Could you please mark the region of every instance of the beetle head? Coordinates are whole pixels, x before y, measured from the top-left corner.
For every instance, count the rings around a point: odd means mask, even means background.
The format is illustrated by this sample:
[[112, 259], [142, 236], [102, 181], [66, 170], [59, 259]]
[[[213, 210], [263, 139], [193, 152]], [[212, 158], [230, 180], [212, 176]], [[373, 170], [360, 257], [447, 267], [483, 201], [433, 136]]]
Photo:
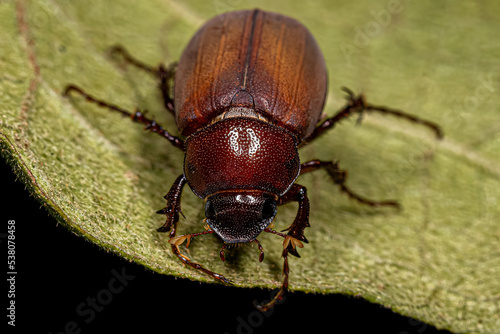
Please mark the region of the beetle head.
[[226, 243], [244, 243], [253, 241], [273, 220], [277, 211], [277, 201], [275, 197], [262, 191], [257, 191], [239, 192], [230, 191], [226, 192], [220, 192], [210, 196], [207, 199], [205, 209], [206, 220], [208, 224], [222, 239]]

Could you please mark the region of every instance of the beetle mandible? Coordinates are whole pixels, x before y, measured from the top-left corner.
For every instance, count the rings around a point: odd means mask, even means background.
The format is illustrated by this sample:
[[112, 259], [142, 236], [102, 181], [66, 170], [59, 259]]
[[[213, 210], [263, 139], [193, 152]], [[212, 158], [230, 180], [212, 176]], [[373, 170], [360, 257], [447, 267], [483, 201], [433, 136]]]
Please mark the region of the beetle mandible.
[[[185, 49], [178, 63], [168, 66], [151, 67], [135, 59], [123, 47], [117, 46], [111, 50], [130, 64], [149, 72], [158, 78], [166, 109], [174, 115], [179, 132], [184, 139], [175, 136], [138, 110], [131, 112], [93, 97], [74, 85], [67, 85], [64, 95], [74, 92], [81, 94], [89, 101], [130, 117], [133, 121], [144, 124], [146, 129], [159, 134], [185, 153], [183, 174], [178, 177], [165, 197], [167, 204], [158, 213], [166, 215], [166, 222], [157, 231], [169, 233], [172, 251], [184, 264], [201, 271], [222, 282], [231, 283], [224, 276], [213, 272], [194, 262], [180, 252], [179, 245], [195, 236], [214, 233], [224, 241], [219, 255], [224, 262], [224, 249], [230, 244], [257, 242], [263, 261], [263, 248], [256, 238], [263, 232], [269, 232], [284, 238], [282, 256], [284, 260], [282, 285], [276, 296], [269, 304], [258, 306], [266, 311], [284, 296], [289, 284], [288, 254], [299, 256], [297, 248], [308, 242], [303, 232], [309, 225], [310, 206], [305, 187], [295, 183], [297, 176], [324, 168], [343, 193], [360, 202], [372, 206], [399, 206], [396, 201], [372, 201], [356, 194], [345, 185], [347, 172], [339, 168], [338, 162], [316, 160], [300, 163], [298, 148], [307, 144], [348, 116], [365, 112], [376, 112], [394, 115], [430, 127], [440, 139], [443, 133], [438, 125], [398, 110], [367, 104], [362, 95], [355, 96], [350, 90], [343, 88], [347, 95], [347, 104], [332, 117], [322, 120], [321, 116], [327, 93], [327, 72], [324, 58], [314, 38], [305, 26], [294, 19], [278, 14], [255, 9], [225, 13], [210, 20], [198, 30]], [[181, 209], [181, 193], [186, 183], [205, 203], [206, 231], [177, 236], [177, 226]], [[298, 202], [298, 211], [295, 219], [287, 229], [281, 232], [274, 230], [271, 224], [279, 206], [291, 202]]]

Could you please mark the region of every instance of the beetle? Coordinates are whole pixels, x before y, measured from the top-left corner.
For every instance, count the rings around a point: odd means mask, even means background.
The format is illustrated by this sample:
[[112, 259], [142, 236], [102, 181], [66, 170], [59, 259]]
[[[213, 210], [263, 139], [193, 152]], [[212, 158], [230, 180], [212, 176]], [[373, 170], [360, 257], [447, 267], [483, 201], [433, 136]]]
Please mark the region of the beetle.
[[[343, 193], [360, 202], [372, 206], [399, 206], [394, 200], [376, 201], [359, 196], [346, 186], [347, 171], [340, 169], [338, 162], [315, 160], [300, 163], [298, 148], [306, 145], [349, 116], [369, 112], [389, 114], [422, 124], [433, 130], [439, 139], [443, 136], [441, 128], [435, 124], [399, 110], [368, 104], [363, 97], [343, 88], [347, 95], [347, 104], [332, 117], [324, 119], [322, 115], [327, 93], [327, 71], [323, 54], [309, 30], [295, 19], [278, 14], [255, 9], [231, 12], [216, 16], [203, 25], [191, 39], [176, 65], [151, 67], [133, 58], [122, 46], [112, 47], [112, 53], [119, 56], [127, 63], [149, 72], [157, 78], [166, 109], [174, 115], [180, 136], [175, 136], [139, 110], [131, 112], [96, 98], [75, 85], [68, 85], [62, 95], [77, 92], [89, 101], [127, 116], [168, 140], [171, 144], [185, 152], [183, 172], [176, 180], [165, 197], [167, 206], [157, 212], [166, 216], [166, 221], [157, 231], [169, 233], [172, 251], [184, 264], [201, 271], [224, 283], [231, 283], [223, 275], [210, 271], [181, 253], [179, 245], [199, 235], [216, 234], [223, 242], [219, 257], [224, 261], [224, 251], [228, 245], [243, 243], [257, 243], [260, 251], [259, 261], [263, 261], [264, 251], [257, 238], [263, 231], [283, 237], [283, 280], [280, 290], [271, 302], [259, 306], [261, 310], [267, 310], [283, 297], [289, 286], [289, 254], [299, 257], [297, 248], [308, 242], [303, 232], [309, 225], [310, 206], [305, 187], [294, 182], [299, 176], [323, 168]], [[187, 183], [194, 194], [205, 201], [206, 231], [177, 236], [177, 226], [181, 209], [181, 192]], [[291, 202], [299, 202], [296, 218], [286, 230], [279, 232], [273, 229], [272, 223], [279, 206]]]

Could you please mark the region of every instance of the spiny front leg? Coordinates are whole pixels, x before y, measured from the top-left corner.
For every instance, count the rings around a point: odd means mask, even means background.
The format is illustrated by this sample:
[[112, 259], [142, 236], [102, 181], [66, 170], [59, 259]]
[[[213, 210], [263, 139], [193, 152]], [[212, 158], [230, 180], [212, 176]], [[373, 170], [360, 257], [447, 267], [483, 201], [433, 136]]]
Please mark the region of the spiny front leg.
[[182, 173], [175, 181], [168, 193], [164, 197], [167, 201], [167, 205], [156, 213], [161, 214], [166, 214], [166, 221], [163, 226], [157, 229], [158, 232], [166, 232], [171, 231], [170, 236], [171, 238], [175, 236], [177, 224], [179, 220], [179, 213], [181, 213], [181, 195], [183, 188], [187, 182], [185, 177]]
[[158, 232], [166, 232], [170, 231], [170, 237], [169, 241], [172, 251], [182, 263], [200, 271], [216, 279], [225, 283], [229, 284], [232, 282], [222, 275], [211, 271], [205, 268], [199, 264], [191, 261], [189, 258], [181, 253], [179, 247], [185, 240], [188, 240], [188, 246], [191, 238], [199, 235], [210, 234], [214, 232], [210, 230], [199, 233], [195, 233], [176, 237], [177, 224], [179, 220], [179, 215], [181, 212], [181, 195], [183, 188], [187, 181], [184, 175], [180, 175], [176, 180], [165, 197], [167, 205], [162, 209], [156, 212], [159, 214], [165, 214], [167, 219], [164, 225], [157, 229]]
[[296, 247], [303, 248], [303, 242], [308, 243], [308, 242], [304, 235], [305, 228], [310, 226], [309, 221], [309, 201], [307, 197], [307, 192], [305, 187], [297, 184], [294, 184], [286, 194], [280, 197], [278, 204], [281, 205], [293, 201], [297, 201], [299, 204], [298, 212], [294, 221], [285, 231], [289, 233], [284, 234], [271, 229], [266, 229], [263, 231], [278, 235], [284, 238], [282, 256], [284, 260], [283, 271], [283, 281], [279, 291], [273, 299], [268, 303], [264, 305], [257, 305], [257, 308], [264, 312], [272, 308], [277, 302], [281, 300], [288, 289], [289, 285], [289, 271], [288, 254], [300, 257], [297, 251]]
[[283, 247], [294, 256], [300, 257], [297, 251], [293, 240], [297, 240], [303, 242], [308, 243], [308, 241], [304, 235], [305, 228], [310, 226], [309, 221], [310, 204], [307, 195], [307, 189], [303, 186], [297, 184], [293, 184], [289, 191], [279, 198], [278, 205], [282, 205], [292, 201], [297, 201], [299, 205], [298, 211], [293, 223], [286, 229], [283, 231], [288, 231], [287, 236], [292, 242], [287, 242], [287, 238], [285, 238], [286, 247]]

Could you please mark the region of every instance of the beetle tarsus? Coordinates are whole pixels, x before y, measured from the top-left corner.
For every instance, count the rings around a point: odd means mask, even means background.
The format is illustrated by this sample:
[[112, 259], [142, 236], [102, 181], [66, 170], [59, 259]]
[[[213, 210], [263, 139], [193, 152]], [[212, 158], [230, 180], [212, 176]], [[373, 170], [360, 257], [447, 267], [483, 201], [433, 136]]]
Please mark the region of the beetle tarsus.
[[391, 115], [408, 120], [408, 121], [424, 125], [433, 131], [438, 139], [442, 139], [444, 135], [443, 131], [440, 126], [433, 122], [420, 118], [397, 109], [388, 108], [384, 106], [373, 105], [366, 103], [364, 95], [360, 94], [356, 96], [353, 91], [345, 87], [340, 88], [347, 94], [346, 98], [348, 102], [346, 106], [339, 111], [332, 117], [328, 118], [316, 127], [312, 134], [302, 140], [301, 147], [311, 142], [322, 134], [331, 129], [340, 121], [357, 112], [360, 116], [357, 123], [361, 122], [361, 118], [365, 112], [377, 112]]
[[65, 89], [62, 94], [64, 97], [69, 96], [71, 92], [75, 92], [85, 97], [87, 101], [94, 103], [100, 106], [119, 113], [125, 116], [131, 118], [135, 122], [145, 125], [146, 130], [157, 133], [168, 140], [171, 144], [180, 149], [184, 151], [184, 141], [178, 137], [173, 136], [166, 130], [161, 126], [154, 121], [145, 117], [145, 113], [141, 112], [137, 110], [133, 113], [112, 104], [99, 99], [87, 93], [82, 89], [75, 85], [68, 85]]
[[289, 271], [288, 258], [286, 248], [283, 252], [284, 263], [283, 270], [283, 281], [281, 286], [278, 292], [271, 301], [264, 305], [254, 304], [256, 308], [260, 310], [262, 312], [266, 312], [273, 308], [275, 305], [281, 301], [288, 290], [289, 282]]
[[116, 45], [110, 48], [110, 53], [112, 56], [119, 55], [122, 57], [125, 62], [136, 67], [152, 74], [156, 76], [159, 80], [159, 87], [163, 95], [164, 102], [165, 108], [175, 115], [174, 101], [173, 94], [171, 91], [171, 87], [173, 87], [173, 81], [175, 77], [175, 71], [177, 63], [172, 63], [169, 67], [165, 67], [161, 64], [157, 67], [153, 67], [146, 64], [138, 60], [131, 56], [129, 52], [123, 47], [119, 45]]
[[442, 139], [444, 136], [443, 130], [436, 123], [420, 118], [397, 109], [388, 108], [384, 106], [380, 106], [368, 104], [366, 102], [363, 93], [356, 96], [354, 94], [351, 90], [345, 87], [342, 87], [342, 90], [346, 92], [348, 96], [346, 97], [348, 101], [347, 109], [351, 108], [353, 110], [344, 110], [339, 113], [345, 113], [344, 117], [349, 116], [350, 113], [359, 112], [359, 117], [357, 123], [360, 124], [364, 112], [376, 112], [388, 114], [405, 119], [411, 122], [421, 124], [431, 129], [435, 134], [437, 139]]
[[334, 161], [328, 161], [312, 160], [301, 164], [301, 170], [300, 175], [314, 171], [322, 168], [325, 169], [332, 179], [334, 183], [340, 187], [341, 192], [360, 203], [374, 207], [385, 206], [391, 206], [400, 209], [400, 204], [394, 200], [374, 201], [358, 195], [345, 185], [346, 180], [348, 175], [347, 171], [339, 168], [338, 162]]
[[226, 284], [233, 284], [231, 283], [233, 282], [226, 278], [222, 275], [211, 271], [205, 268], [201, 265], [195, 262], [193, 262], [187, 257], [181, 253], [178, 246], [174, 242], [172, 245], [171, 243], [172, 252], [180, 259], [182, 263], [189, 266], [194, 269], [199, 270], [208, 275], [219, 281], [220, 281]]
[[[185, 255], [180, 252], [179, 246], [187, 240], [186, 248], [188, 247], [192, 238], [197, 236], [211, 234], [215, 232], [211, 229], [200, 232], [188, 234], [185, 235], [175, 236], [175, 232], [170, 234], [171, 237], [168, 242], [171, 244], [172, 251], [181, 261], [185, 265], [187, 265], [194, 269], [199, 270], [217, 280], [222, 282], [226, 284], [232, 284], [232, 281], [231, 281], [222, 275], [214, 272], [205, 268], [201, 265], [195, 262], [191, 261], [191, 259]], [[224, 244], [221, 249], [220, 253], [222, 262], [224, 259], [224, 255], [223, 251], [226, 247], [226, 244]]]
[[114, 56], [119, 55], [123, 58], [125, 64], [129, 64], [148, 72], [155, 74], [156, 74], [157, 70], [155, 68], [148, 65], [132, 57], [128, 51], [123, 47], [120, 45], [114, 45], [116, 46], [112, 46], [109, 50], [109, 54], [114, 57]]

